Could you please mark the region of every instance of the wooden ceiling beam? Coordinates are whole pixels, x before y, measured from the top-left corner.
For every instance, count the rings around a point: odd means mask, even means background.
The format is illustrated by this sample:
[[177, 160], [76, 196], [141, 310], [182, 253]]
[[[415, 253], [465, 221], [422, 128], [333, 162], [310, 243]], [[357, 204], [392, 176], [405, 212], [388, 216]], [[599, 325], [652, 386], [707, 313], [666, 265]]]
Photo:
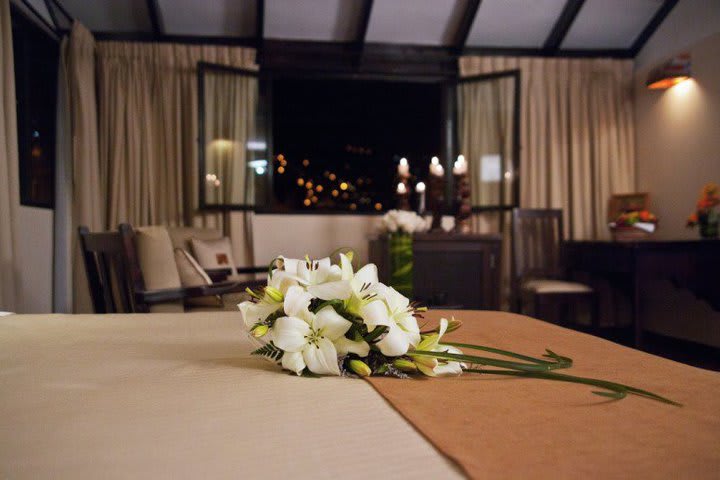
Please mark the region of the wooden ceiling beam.
[[454, 36], [455, 42], [454, 40], [453, 47], [458, 54], [461, 54], [465, 48], [470, 32], [482, 0], [469, 0], [465, 11], [462, 17], [457, 30]]
[[630, 48], [630, 51], [633, 58], [638, 54], [645, 44], [672, 10], [678, 2], [678, 0], [666, 0], [661, 6], [653, 17], [643, 30], [635, 40]]
[[354, 42], [356, 50], [361, 51], [363, 50], [365, 43], [369, 26], [374, 0], [364, 0], [360, 13], [357, 34]]
[[545, 54], [552, 55], [556, 54], [560, 48], [566, 36], [584, 3], [584, 0], [567, 0], [562, 12], [546, 40], [542, 49]]
[[159, 5], [157, 0], [146, 0], [148, 14], [153, 31], [156, 36], [160, 37], [165, 34], [165, 29], [163, 20]]

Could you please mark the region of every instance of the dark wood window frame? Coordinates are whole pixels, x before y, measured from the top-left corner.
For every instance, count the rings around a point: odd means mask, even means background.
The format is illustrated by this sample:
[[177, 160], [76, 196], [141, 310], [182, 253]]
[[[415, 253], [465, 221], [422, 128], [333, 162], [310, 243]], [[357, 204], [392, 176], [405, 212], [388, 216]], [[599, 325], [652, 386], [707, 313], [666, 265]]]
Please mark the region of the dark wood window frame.
[[330, 69], [325, 71], [284, 68], [255, 71], [207, 63], [199, 62], [197, 72], [199, 112], [199, 129], [198, 136], [199, 202], [200, 210], [209, 211], [253, 211], [260, 214], [361, 215], [383, 215], [386, 210], [379, 212], [366, 211], [358, 212], [350, 212], [342, 210], [328, 210], [278, 209], [273, 191], [272, 168], [268, 168], [269, 198], [265, 199], [266, 205], [207, 205], [205, 197], [204, 173], [205, 167], [204, 96], [204, 73], [209, 70], [223, 71], [255, 76], [259, 78], [260, 102], [264, 102], [266, 128], [267, 155], [269, 164], [274, 155], [272, 136], [272, 80], [276, 78], [378, 80], [410, 82], [428, 82], [441, 84], [443, 93], [442, 110], [444, 121], [442, 140], [444, 164], [446, 175], [446, 197], [445, 213], [450, 214], [454, 213], [452, 164], [459, 151], [457, 124], [457, 86], [463, 83], [475, 81], [490, 80], [494, 78], [511, 77], [515, 79], [513, 122], [513, 153], [512, 164], [515, 175], [513, 181], [513, 200], [511, 205], [504, 205], [473, 207], [473, 212], [510, 211], [519, 205], [520, 199], [519, 184], [520, 174], [520, 124], [521, 72], [517, 69], [467, 77], [461, 79], [455, 74], [452, 78], [445, 77], [371, 72], [355, 73]]

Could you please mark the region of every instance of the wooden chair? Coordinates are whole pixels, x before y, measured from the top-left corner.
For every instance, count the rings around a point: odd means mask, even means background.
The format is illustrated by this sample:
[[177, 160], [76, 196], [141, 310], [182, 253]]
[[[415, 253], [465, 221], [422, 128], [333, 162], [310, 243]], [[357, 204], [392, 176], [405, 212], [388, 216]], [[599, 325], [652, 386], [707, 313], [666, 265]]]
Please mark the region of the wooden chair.
[[[561, 263], [561, 248], [563, 240], [562, 210], [553, 209], [515, 209], [513, 211], [512, 226], [512, 265], [511, 286], [512, 292], [511, 305], [516, 312], [522, 313], [524, 304], [531, 303], [533, 307], [533, 314], [536, 318], [550, 320], [549, 310], [560, 310], [563, 317], [567, 317], [567, 310], [577, 311], [577, 306], [583, 304], [589, 308], [591, 325], [594, 329], [598, 327], [597, 300], [596, 294], [591, 287], [583, 284], [564, 280], [565, 275]], [[560, 323], [567, 323], [562, 317]]]
[[181, 300], [194, 297], [201, 297], [243, 291], [246, 285], [239, 282], [224, 282], [208, 285], [157, 290], [146, 290], [135, 247], [134, 232], [130, 225], [121, 224], [116, 232], [90, 233], [87, 227], [81, 225], [78, 229], [82, 252], [94, 309], [96, 313], [123, 313], [148, 312], [151, 305]]

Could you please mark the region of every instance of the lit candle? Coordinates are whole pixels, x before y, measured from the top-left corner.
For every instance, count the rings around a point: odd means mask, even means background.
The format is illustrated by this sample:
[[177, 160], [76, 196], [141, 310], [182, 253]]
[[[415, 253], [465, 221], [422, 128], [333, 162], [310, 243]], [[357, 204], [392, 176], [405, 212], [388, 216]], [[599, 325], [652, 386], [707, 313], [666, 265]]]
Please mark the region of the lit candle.
[[467, 163], [464, 156], [463, 155], [459, 155], [457, 159], [454, 163], [453, 170], [453, 174], [456, 175], [462, 175], [466, 173], [467, 173]]
[[404, 183], [403, 182], [399, 182], [397, 186], [397, 194], [401, 195], [405, 195], [407, 193], [407, 189]]
[[425, 211], [425, 204], [426, 186], [424, 182], [418, 182], [416, 186], [415, 190], [419, 197], [418, 202], [418, 213], [421, 214]]
[[398, 175], [401, 177], [408, 177], [409, 175], [409, 166], [408, 162], [406, 158], [401, 158], [398, 167]]
[[439, 164], [431, 164], [430, 169], [430, 173], [435, 176], [439, 177], [443, 177], [444, 175], [444, 170], [443, 166], [438, 163]]

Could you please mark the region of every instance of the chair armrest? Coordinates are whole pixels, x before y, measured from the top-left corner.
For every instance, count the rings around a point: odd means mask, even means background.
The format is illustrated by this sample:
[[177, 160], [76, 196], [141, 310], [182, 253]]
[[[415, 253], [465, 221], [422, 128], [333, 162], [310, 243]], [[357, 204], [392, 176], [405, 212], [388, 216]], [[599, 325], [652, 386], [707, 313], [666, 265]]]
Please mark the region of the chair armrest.
[[[224, 281], [233, 273], [233, 269], [229, 268], [219, 268], [215, 269], [205, 269], [206, 274], [210, 277], [213, 282], [219, 282]], [[236, 274], [246, 274], [267, 273], [267, 267], [253, 266], [251, 267], [237, 267], [234, 269]]]
[[237, 267], [236, 269], [236, 273], [240, 274], [261, 273], [267, 273], [268, 271], [268, 267], [266, 266], [253, 266], [249, 267]]
[[217, 269], [205, 269], [206, 273], [213, 282], [221, 282], [225, 281], [232, 272], [231, 268], [221, 268]]
[[222, 282], [209, 285], [203, 285], [170, 289], [139, 291], [135, 293], [135, 297], [139, 302], [151, 305], [159, 303], [163, 303], [197, 297], [216, 295], [220, 295], [231, 292], [245, 291], [245, 286], [237, 282]]
[[151, 305], [159, 303], [164, 303], [179, 300], [186, 298], [185, 288], [176, 288], [172, 289], [164, 289], [140, 291], [136, 291], [135, 294], [136, 302]]

